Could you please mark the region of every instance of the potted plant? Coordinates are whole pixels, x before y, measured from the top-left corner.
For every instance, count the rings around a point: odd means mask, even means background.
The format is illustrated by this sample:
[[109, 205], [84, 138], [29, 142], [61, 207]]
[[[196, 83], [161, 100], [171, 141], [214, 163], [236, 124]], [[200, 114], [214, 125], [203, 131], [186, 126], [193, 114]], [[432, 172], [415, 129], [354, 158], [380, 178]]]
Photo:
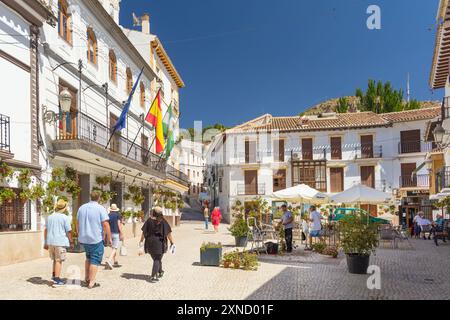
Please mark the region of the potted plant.
[[359, 274], [366, 274], [369, 263], [371, 253], [374, 252], [378, 244], [377, 228], [378, 224], [374, 223], [370, 223], [370, 218], [368, 214], [361, 212], [362, 213], [347, 215], [340, 221], [341, 241], [341, 245], [343, 250], [346, 255], [348, 269], [350, 273]]
[[0, 182], [4, 182], [6, 180], [11, 178], [14, 172], [14, 171], [9, 165], [4, 162], [1, 162], [0, 165]]
[[222, 260], [224, 268], [230, 268], [233, 261], [233, 257], [234, 253], [232, 252], [230, 252], [223, 255], [223, 260]]
[[233, 258], [233, 268], [236, 269], [240, 269], [241, 265], [241, 255], [237, 249], [235, 253], [234, 251]]
[[249, 228], [243, 216], [244, 215], [237, 215], [237, 216], [231, 227], [230, 226], [229, 230], [234, 238], [235, 236], [235, 243], [237, 247], [246, 247], [247, 243], [248, 237]]
[[12, 203], [13, 200], [16, 199], [17, 195], [12, 188], [0, 188], [0, 204], [5, 203], [5, 202], [9, 204]]
[[123, 197], [125, 201], [129, 201], [131, 198], [131, 194], [129, 193], [124, 193]]
[[258, 258], [256, 253], [252, 253], [247, 251], [244, 251], [242, 254], [242, 266], [244, 270], [257, 270], [258, 266]]
[[17, 178], [18, 181], [21, 188], [26, 189], [30, 185], [31, 181], [31, 174], [32, 176], [31, 170], [27, 168], [22, 168], [24, 169], [21, 169]]
[[337, 248], [333, 246], [328, 246], [324, 248], [322, 252], [323, 255], [331, 256], [333, 258], [337, 258], [339, 253]]
[[214, 243], [208, 242], [210, 243], [203, 243], [200, 249], [200, 264], [204, 266], [220, 266], [220, 263], [222, 255], [222, 245], [219, 241], [219, 243]]

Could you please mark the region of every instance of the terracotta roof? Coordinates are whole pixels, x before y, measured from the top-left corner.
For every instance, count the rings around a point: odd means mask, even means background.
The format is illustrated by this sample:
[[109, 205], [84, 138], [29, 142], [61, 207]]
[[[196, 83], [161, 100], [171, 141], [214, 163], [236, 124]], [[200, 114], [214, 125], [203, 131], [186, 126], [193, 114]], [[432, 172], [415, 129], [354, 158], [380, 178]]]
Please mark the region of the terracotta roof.
[[407, 111], [382, 114], [378, 114], [371, 112], [363, 112], [336, 114], [323, 117], [302, 117], [298, 116], [284, 117], [274, 117], [270, 114], [266, 114], [230, 129], [225, 132], [227, 133], [254, 132], [277, 131], [287, 132], [290, 131], [306, 131], [335, 130], [380, 127], [386, 127], [390, 126], [394, 123], [422, 120], [432, 120], [440, 115], [440, 107], [429, 108]]
[[438, 117], [441, 113], [440, 107], [435, 107], [431, 108], [427, 108], [407, 111], [399, 112], [386, 113], [381, 115], [384, 119], [393, 123], [401, 122], [405, 122], [432, 119]]

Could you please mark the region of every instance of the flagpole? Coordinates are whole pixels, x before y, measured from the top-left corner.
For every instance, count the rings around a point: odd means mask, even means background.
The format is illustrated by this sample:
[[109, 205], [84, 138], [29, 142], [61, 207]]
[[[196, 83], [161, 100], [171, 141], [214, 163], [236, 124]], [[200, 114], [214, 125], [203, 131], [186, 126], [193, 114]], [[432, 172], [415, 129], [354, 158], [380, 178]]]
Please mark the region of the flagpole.
[[127, 152], [126, 158], [127, 157], [130, 153], [136, 141], [139, 134], [143, 128], [144, 126], [145, 118], [143, 118], [142, 121], [141, 125], [131, 145]]

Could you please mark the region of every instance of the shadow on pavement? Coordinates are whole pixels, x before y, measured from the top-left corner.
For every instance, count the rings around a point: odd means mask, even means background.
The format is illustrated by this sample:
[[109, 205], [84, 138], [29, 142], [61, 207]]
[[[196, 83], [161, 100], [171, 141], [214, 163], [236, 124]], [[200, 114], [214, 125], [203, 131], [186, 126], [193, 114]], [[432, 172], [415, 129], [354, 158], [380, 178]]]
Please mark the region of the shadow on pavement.
[[53, 282], [44, 279], [40, 277], [33, 277], [26, 280], [26, 281], [33, 284], [38, 285], [45, 285], [51, 287], [53, 286]]
[[138, 280], [147, 281], [150, 277], [149, 275], [143, 274], [138, 274], [124, 273], [120, 276], [128, 280]]

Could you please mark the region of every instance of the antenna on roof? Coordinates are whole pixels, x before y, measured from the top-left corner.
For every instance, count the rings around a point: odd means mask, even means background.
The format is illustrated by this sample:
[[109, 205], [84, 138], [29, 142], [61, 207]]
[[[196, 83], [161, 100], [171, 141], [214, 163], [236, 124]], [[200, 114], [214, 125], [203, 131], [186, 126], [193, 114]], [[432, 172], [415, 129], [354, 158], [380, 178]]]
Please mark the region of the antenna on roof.
[[137, 15], [133, 12], [132, 14], [133, 18], [133, 25], [134, 27], [138, 27], [142, 26], [142, 20], [136, 16]]
[[410, 101], [410, 93], [411, 95], [410, 88], [410, 75], [408, 72], [407, 77], [407, 102], [409, 105]]

